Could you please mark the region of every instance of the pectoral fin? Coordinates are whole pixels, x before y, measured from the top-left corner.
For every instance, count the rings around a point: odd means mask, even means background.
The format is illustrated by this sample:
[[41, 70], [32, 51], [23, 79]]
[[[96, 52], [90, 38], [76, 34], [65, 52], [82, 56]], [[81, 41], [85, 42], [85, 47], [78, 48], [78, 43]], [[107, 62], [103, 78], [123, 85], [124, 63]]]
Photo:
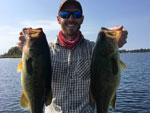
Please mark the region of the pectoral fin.
[[50, 105], [52, 101], [52, 96], [53, 98], [52, 93], [52, 91], [50, 91], [48, 97], [46, 99], [45, 104], [46, 106]]
[[124, 62], [120, 60], [120, 66], [121, 70], [127, 70], [128, 68]]
[[20, 101], [20, 106], [24, 109], [28, 109], [29, 107], [29, 102], [24, 91], [23, 90], [22, 95]]
[[22, 61], [19, 62], [21, 63], [19, 63], [17, 68], [17, 72], [20, 72], [21, 71], [23, 67], [22, 66]]
[[112, 109], [114, 110], [116, 105], [116, 92], [111, 102]]

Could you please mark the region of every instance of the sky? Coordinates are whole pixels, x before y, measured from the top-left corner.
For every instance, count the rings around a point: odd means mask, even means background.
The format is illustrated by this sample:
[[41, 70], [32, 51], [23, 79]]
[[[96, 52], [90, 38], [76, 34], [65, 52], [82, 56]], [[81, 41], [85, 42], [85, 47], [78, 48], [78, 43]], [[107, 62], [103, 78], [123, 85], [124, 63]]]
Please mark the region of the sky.
[[[84, 21], [81, 27], [81, 30], [84, 37], [90, 40], [96, 41], [98, 33], [102, 27], [110, 28], [111, 27], [123, 25], [128, 32], [128, 37], [127, 42], [121, 49], [131, 50], [135, 49], [146, 48], [150, 48], [150, 0], [78, 0], [82, 4], [84, 19]], [[15, 46], [18, 41], [19, 34], [23, 28], [28, 27], [36, 28], [41, 27], [44, 31], [46, 35], [48, 42], [55, 40], [59, 31], [61, 30], [60, 26], [57, 22], [57, 17], [59, 5], [62, 0], [7, 0], [0, 0], [0, 54], [7, 53], [10, 48]]]

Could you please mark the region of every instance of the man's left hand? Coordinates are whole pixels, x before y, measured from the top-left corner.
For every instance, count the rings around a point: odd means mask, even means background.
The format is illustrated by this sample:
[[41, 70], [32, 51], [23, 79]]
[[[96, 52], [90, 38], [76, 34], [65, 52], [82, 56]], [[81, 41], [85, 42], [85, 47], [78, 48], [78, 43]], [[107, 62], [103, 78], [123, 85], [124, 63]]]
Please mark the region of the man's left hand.
[[118, 41], [118, 46], [119, 48], [123, 47], [124, 44], [127, 43], [126, 38], [127, 40], [128, 31], [126, 29], [125, 30], [123, 26], [119, 26], [119, 28], [117, 25], [116, 27], [108, 28], [111, 30], [117, 31], [118, 30], [122, 30], [122, 34]]

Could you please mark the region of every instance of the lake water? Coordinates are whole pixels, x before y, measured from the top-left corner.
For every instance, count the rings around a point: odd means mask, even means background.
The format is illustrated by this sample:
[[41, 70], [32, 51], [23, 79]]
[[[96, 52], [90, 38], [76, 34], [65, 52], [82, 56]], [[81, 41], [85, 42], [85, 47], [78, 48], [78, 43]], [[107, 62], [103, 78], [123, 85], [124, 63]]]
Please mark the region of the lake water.
[[[124, 53], [126, 54], [121, 54], [121, 60], [125, 62], [128, 67], [128, 70], [121, 73], [121, 82], [118, 90], [117, 91], [117, 103], [115, 111], [110, 111], [110, 113], [150, 113], [150, 53]], [[11, 59], [7, 58], [9, 59], [0, 59], [0, 113], [29, 113], [29, 111], [25, 111], [20, 108], [19, 102], [22, 90], [22, 89], [20, 81], [21, 74], [16, 72], [16, 70], [17, 66], [20, 60], [21, 59]]]

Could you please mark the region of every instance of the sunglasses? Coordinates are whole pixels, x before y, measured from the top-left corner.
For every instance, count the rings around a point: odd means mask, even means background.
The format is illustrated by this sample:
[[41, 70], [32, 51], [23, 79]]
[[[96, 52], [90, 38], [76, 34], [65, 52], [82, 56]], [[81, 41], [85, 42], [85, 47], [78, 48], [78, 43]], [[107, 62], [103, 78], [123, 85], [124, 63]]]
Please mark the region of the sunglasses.
[[82, 17], [82, 13], [79, 11], [75, 11], [71, 12], [67, 11], [61, 11], [59, 15], [60, 15], [61, 18], [66, 19], [67, 19], [72, 15], [74, 19], [78, 19]]

